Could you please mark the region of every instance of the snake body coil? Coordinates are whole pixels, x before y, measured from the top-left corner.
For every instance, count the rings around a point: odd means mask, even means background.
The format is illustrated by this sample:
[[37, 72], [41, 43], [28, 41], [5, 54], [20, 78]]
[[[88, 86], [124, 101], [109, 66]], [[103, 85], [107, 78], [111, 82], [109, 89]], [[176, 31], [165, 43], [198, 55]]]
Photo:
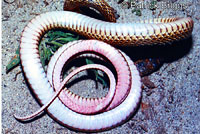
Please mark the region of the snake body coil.
[[[30, 21], [23, 31], [20, 47], [20, 56], [24, 72], [32, 88], [40, 103], [43, 105], [42, 110], [47, 107], [48, 113], [56, 120], [66, 126], [76, 129], [86, 131], [96, 131], [108, 129], [118, 125], [127, 119], [134, 111], [139, 101], [141, 94], [141, 83], [139, 74], [135, 66], [128, 56], [122, 52], [107, 44], [124, 46], [129, 45], [133, 46], [142, 45], [162, 44], [167, 43], [187, 37], [191, 34], [193, 27], [193, 22], [191, 18], [175, 18], [157, 19], [145, 21], [138, 23], [123, 23], [125, 24], [118, 23], [106, 22], [95, 19], [79, 14], [68, 11], [53, 11], [55, 12], [50, 12], [39, 15]], [[71, 57], [81, 53], [90, 53], [99, 55], [107, 58], [112, 63], [116, 70], [117, 74], [116, 88], [115, 95], [113, 94], [114, 90], [110, 91], [105, 98], [99, 100], [95, 99], [93, 101], [84, 99], [76, 96], [72, 93], [61, 91], [64, 85], [61, 78], [61, 73], [64, 63], [68, 61]], [[54, 28], [64, 28], [78, 33], [91, 39], [96, 39], [101, 41], [92, 40], [86, 41], [78, 41], [70, 43], [60, 48], [53, 58], [51, 60], [48, 66], [47, 76], [42, 66], [39, 57], [38, 46], [41, 36], [47, 31]], [[112, 76], [106, 68], [102, 67], [109, 76], [111, 83], [110, 88], [112, 88], [114, 84]], [[91, 107], [87, 107], [77, 108], [78, 106], [73, 107], [74, 101], [77, 105], [82, 104], [91, 104]], [[74, 73], [75, 75], [80, 70], [91, 68], [101, 68], [101, 66], [94, 66], [83, 68]], [[88, 113], [93, 113], [93, 115], [84, 115], [88, 114], [86, 110], [79, 111], [83, 108], [92, 110]], [[26, 118], [15, 117], [22, 120], [30, 119], [33, 116], [30, 116]], [[95, 115], [93, 110], [101, 111], [101, 113]], [[65, 84], [69, 78], [67, 80], [63, 80]], [[100, 42], [102, 41], [107, 43]]]

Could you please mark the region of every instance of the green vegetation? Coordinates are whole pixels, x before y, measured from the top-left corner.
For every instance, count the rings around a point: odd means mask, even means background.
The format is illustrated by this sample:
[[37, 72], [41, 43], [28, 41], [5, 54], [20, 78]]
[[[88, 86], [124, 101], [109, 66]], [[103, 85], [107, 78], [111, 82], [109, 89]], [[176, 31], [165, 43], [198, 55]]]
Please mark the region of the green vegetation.
[[[52, 30], [45, 34], [45, 35], [40, 42], [39, 46], [39, 50], [40, 58], [43, 68], [45, 69], [45, 67], [48, 63], [53, 55], [58, 49], [58, 48], [71, 41], [78, 40], [79, 38], [79, 36], [71, 33], [57, 30]], [[6, 71], [7, 73], [11, 71], [13, 68], [17, 67], [20, 63], [20, 58], [19, 53], [20, 47], [17, 48], [15, 56], [10, 60], [10, 61], [6, 67]], [[97, 70], [93, 70], [93, 71], [95, 75], [95, 80], [98, 81], [98, 80], [102, 82], [103, 86], [103, 87], [107, 87], [107, 83], [103, 80], [104, 75], [102, 76], [99, 74]], [[86, 58], [86, 64], [93, 64], [93, 61], [90, 60]]]

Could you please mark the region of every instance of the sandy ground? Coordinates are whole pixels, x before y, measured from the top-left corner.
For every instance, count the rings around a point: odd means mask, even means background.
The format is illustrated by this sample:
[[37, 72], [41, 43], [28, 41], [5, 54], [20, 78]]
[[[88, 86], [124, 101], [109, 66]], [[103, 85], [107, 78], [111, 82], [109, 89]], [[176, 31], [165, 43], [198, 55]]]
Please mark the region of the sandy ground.
[[[166, 133], [174, 133], [179, 134], [189, 133], [196, 134], [200, 133], [200, 69], [200, 5], [200, 0], [186, 0], [182, 1], [178, 0], [172, 0], [176, 4], [181, 2], [187, 5], [187, 9], [179, 10], [166, 9], [160, 10], [158, 9], [152, 12], [151, 10], [142, 10], [142, 17], [135, 17], [134, 13], [131, 12], [131, 9], [123, 9], [122, 4], [118, 4], [114, 1], [109, 1], [109, 4], [117, 11], [120, 16], [117, 22], [130, 22], [139, 19], [161, 17], [172, 17], [176, 16], [183, 17], [191, 17], [194, 21], [194, 30], [190, 39], [180, 42], [178, 46], [167, 48], [165, 54], [166, 61], [160, 69], [147, 77], [143, 78], [143, 88], [141, 105], [136, 113], [129, 121], [122, 125], [104, 133], [153, 133], [157, 134]], [[42, 134], [46, 133], [51, 134], [59, 133], [64, 134], [76, 132], [60, 125], [52, 119], [45, 113], [40, 118], [28, 123], [23, 123], [19, 122], [13, 118], [13, 114], [26, 115], [35, 111], [40, 107], [31, 93], [29, 89], [22, 73], [20, 73], [16, 78], [16, 74], [21, 71], [21, 67], [16, 68], [7, 74], [5, 73], [6, 66], [18, 47], [20, 42], [20, 36], [24, 27], [25, 27], [29, 20], [39, 14], [49, 11], [62, 10], [63, 0], [58, 1], [52, 0], [45, 0], [41, 1], [35, 0], [17, 0], [13, 3], [2, 2], [2, 74], [2, 130], [4, 134]], [[84, 80], [72, 86], [75, 88], [85, 87], [85, 89], [91, 89], [95, 92], [95, 86], [94, 81], [88, 80]]]

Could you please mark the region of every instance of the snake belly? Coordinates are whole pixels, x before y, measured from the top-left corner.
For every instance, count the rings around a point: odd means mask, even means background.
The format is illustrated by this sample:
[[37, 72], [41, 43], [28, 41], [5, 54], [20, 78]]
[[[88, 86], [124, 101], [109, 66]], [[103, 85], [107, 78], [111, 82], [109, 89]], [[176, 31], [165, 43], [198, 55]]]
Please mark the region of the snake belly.
[[[50, 116], [62, 124], [71, 128], [84, 131], [99, 131], [109, 129], [118, 125], [128, 118], [133, 113], [139, 102], [139, 99], [141, 95], [141, 84], [139, 74], [135, 66], [128, 56], [127, 56], [122, 52], [115, 49], [106, 43], [108, 43], [114, 46], [128, 46], [148, 45], [169, 43], [187, 37], [191, 34], [193, 27], [193, 22], [191, 18], [176, 18], [156, 19], [138, 22], [136, 23], [126, 23], [122, 24], [118, 23], [106, 22], [68, 11], [53, 11], [55, 12], [50, 12], [39, 15], [30, 21], [23, 31], [20, 46], [20, 56], [24, 72], [35, 94], [42, 105], [47, 104], [55, 94], [55, 84], [49, 80], [58, 75], [48, 74], [48, 78], [43, 69], [40, 60], [38, 52], [38, 46], [41, 36], [47, 31], [54, 28], [62, 28], [76, 32], [90, 39], [95, 39], [107, 42], [105, 43], [93, 40], [89, 41], [77, 42], [70, 46], [74, 47], [74, 50], [77, 46], [81, 51], [85, 50], [98, 53], [104, 56], [108, 53], [111, 55], [114, 54], [114, 57], [119, 58], [119, 57], [123, 58], [127, 68], [127, 73], [125, 76], [115, 64], [116, 70], [119, 70], [118, 78], [130, 77], [129, 84], [118, 81], [116, 82], [123, 85], [128, 85], [128, 90], [120, 100], [120, 101], [101, 113], [93, 115], [86, 115], [75, 112], [76, 110], [66, 107], [64, 99], [65, 97], [56, 98], [47, 109]], [[49, 68], [54, 68], [54, 65], [50, 63]], [[110, 53], [105, 51], [112, 50]], [[60, 74], [56, 80], [59, 80]], [[54, 72], [52, 69], [50, 72]], [[119, 97], [121, 96], [119, 92]]]
[[[58, 73], [59, 71], [63, 67], [59, 65], [63, 59], [61, 56], [68, 57], [69, 52], [72, 52], [71, 56], [72, 55], [82, 52], [86, 51], [87, 53], [91, 51], [91, 52], [95, 52], [101, 54], [111, 60], [119, 74], [117, 83], [122, 87], [116, 93], [117, 98], [122, 95], [123, 87], [128, 86], [129, 90], [125, 100], [119, 103], [122, 103], [111, 109], [106, 110], [101, 113], [93, 115], [88, 115], [80, 114], [71, 110], [62, 103], [59, 99], [55, 99], [52, 103], [47, 109], [48, 113], [56, 120], [64, 125], [77, 130], [86, 131], [97, 131], [109, 129], [121, 123], [129, 117], [133, 113], [139, 102], [141, 94], [141, 85], [139, 73], [136, 68], [132, 61], [125, 54], [105, 43], [95, 40], [88, 40], [76, 43], [78, 42], [73, 42], [66, 45], [61, 48], [55, 55], [59, 55], [60, 59], [61, 59], [60, 63], [56, 63], [60, 69], [58, 69]], [[23, 68], [26, 73], [26, 77], [27, 77], [32, 87], [34, 92], [41, 103], [42, 104], [46, 104], [52, 97], [55, 93], [54, 89], [52, 88], [51, 84], [45, 75], [43, 68], [37, 63], [38, 59], [33, 57], [34, 54], [30, 54], [29, 52], [34, 50], [29, 50], [25, 48], [21, 48], [21, 56]], [[56, 68], [50, 61], [49, 67], [50, 65], [49, 69]], [[48, 76], [53, 76], [50, 71], [48, 71]], [[59, 62], [57, 59], [57, 57], [55, 62]], [[119, 82], [124, 80], [127, 82]], [[82, 102], [84, 100], [78, 99]], [[31, 60], [29, 56], [32, 56]], [[123, 79], [127, 77], [129, 79]], [[116, 100], [113, 98], [113, 102]], [[54, 60], [54, 57], [51, 59]], [[37, 55], [37, 51], [35, 54]], [[35, 73], [35, 75], [31, 74]], [[123, 69], [124, 71], [120, 70]]]
[[[118, 17], [116, 11], [111, 7], [109, 5], [106, 1], [102, 0], [66, 0], [64, 4], [64, 8], [63, 9], [67, 11], [74, 11], [80, 13], [85, 13], [79, 9], [82, 7], [86, 7], [91, 8], [91, 7], [98, 11], [103, 17], [103, 20], [116, 23], [116, 18]], [[163, 64], [164, 60], [163, 58], [144, 58], [135, 61], [135, 64], [140, 73], [140, 77], [141, 75], [142, 77], [150, 74], [155, 71]], [[174, 21], [179, 18], [161, 18], [163, 19], [158, 19], [146, 20], [138, 22], [139, 23], [165, 23]], [[187, 24], [189, 34], [192, 29], [193, 29], [193, 22], [194, 21], [190, 20], [189, 21], [183, 25], [177, 25], [178, 28], [183, 28], [185, 24], [186, 26]], [[160, 26], [160, 32], [164, 32], [167, 31], [170, 33], [166, 33], [166, 35], [168, 34], [170, 37], [171, 35], [170, 31], [173, 29], [174, 30], [177, 28], [175, 27], [167, 28], [167, 25], [166, 27], [162, 26]], [[154, 39], [159, 40], [159, 36], [160, 36], [159, 34], [157, 39], [155, 36], [150, 36]], [[139, 42], [139, 39], [144, 38], [142, 36], [138, 37], [137, 41], [138, 40]], [[156, 34], [156, 30], [155, 28], [153, 32]], [[147, 27], [151, 27], [151, 25], [146, 25]], [[189, 35], [184, 35], [183, 38], [188, 36]], [[94, 17], [96, 18], [93, 14], [92, 17]], [[121, 43], [124, 44], [124, 41]], [[88, 13], [90, 12], [92, 11], [88, 11]], [[161, 43], [162, 41], [158, 42]], [[140, 43], [137, 44], [141, 45]], [[168, 44], [170, 42], [169, 40]]]

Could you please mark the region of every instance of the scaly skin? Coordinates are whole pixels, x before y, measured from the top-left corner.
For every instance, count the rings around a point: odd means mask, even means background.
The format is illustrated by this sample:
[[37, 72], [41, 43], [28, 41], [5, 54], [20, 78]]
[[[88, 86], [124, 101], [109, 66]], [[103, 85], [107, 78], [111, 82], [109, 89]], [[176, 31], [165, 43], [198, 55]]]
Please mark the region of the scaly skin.
[[[134, 111], [138, 105], [141, 94], [141, 84], [139, 74], [133, 63], [127, 55], [105, 43], [93, 40], [86, 41], [72, 42], [64, 50], [63, 47], [58, 50], [62, 53], [57, 52], [59, 56], [55, 58], [56, 64], [50, 62], [49, 66], [48, 77], [45, 74], [40, 61], [38, 51], [38, 47], [39, 41], [43, 34], [47, 31], [54, 28], [64, 28], [78, 33], [91, 39], [97, 39], [109, 43], [114, 46], [118, 45], [123, 46], [130, 45], [130, 46], [162, 44], [169, 43], [187, 37], [191, 34], [193, 27], [193, 22], [191, 18], [175, 18], [157, 19], [134, 23], [121, 24], [117, 23], [106, 22], [90, 18], [83, 15], [67, 11], [56, 11], [42, 14], [33, 19], [25, 28], [22, 35], [20, 47], [20, 56], [22, 63], [22, 67], [29, 82], [40, 103], [44, 105], [39, 111], [32, 115], [24, 118], [15, 116], [18, 120], [25, 120], [31, 118], [39, 114], [44, 109], [46, 109], [50, 116], [64, 125], [77, 130], [88, 131], [99, 131], [112, 128], [118, 125], [127, 119]], [[70, 52], [77, 54], [81, 52], [94, 52], [106, 57], [112, 63], [116, 70], [117, 74], [117, 83], [115, 94], [113, 97], [109, 95], [105, 97], [105, 101], [95, 101], [91, 102], [92, 107], [89, 113], [93, 113], [100, 104], [100, 108], [95, 112], [102, 112], [94, 115], [83, 115], [88, 114], [85, 110], [81, 111], [79, 110], [90, 108], [89, 106], [78, 108], [82, 104], [91, 104], [84, 100], [68, 92], [62, 92], [63, 84], [68, 80], [60, 81], [62, 68], [65, 62], [73, 56]], [[74, 107], [74, 103], [78, 103], [78, 104]], [[113, 87], [112, 83], [109, 87]], [[59, 99], [55, 98], [59, 95]], [[102, 102], [105, 106], [101, 106]], [[111, 76], [108, 77], [112, 79]], [[79, 101], [84, 101], [80, 103]]]
[[[69, 127], [77, 130], [86, 131], [100, 131], [112, 128], [118, 125], [127, 119], [133, 113], [137, 106], [139, 102], [141, 94], [141, 85], [139, 73], [130, 58], [123, 53], [107, 44], [96, 40], [77, 41], [69, 43], [66, 45], [60, 48], [51, 61], [48, 68], [48, 76], [54, 76], [53, 72], [56, 74], [62, 70], [62, 65], [65, 61], [67, 57], [71, 57], [81, 52], [85, 52], [87, 53], [94, 52], [106, 57], [112, 63], [113, 63], [115, 68], [118, 73], [118, 78], [117, 82], [116, 91], [114, 97], [109, 104], [109, 108], [104, 109], [101, 113], [93, 115], [88, 115], [80, 114], [69, 109], [66, 105], [62, 103], [62, 95], [61, 100], [55, 99], [60, 92], [64, 84], [70, 78], [66, 78], [57, 88], [52, 86], [54, 81], [60, 81], [56, 78], [47, 78], [41, 65], [41, 63], [38, 63], [39, 57], [37, 47], [30, 48], [30, 46], [34, 45], [34, 38], [32, 38], [33, 44], [23, 42], [27, 40], [24, 38], [22, 38], [23, 46], [20, 51], [21, 53], [22, 65], [25, 72], [27, 78], [30, 84], [34, 90], [33, 90], [41, 104], [45, 104], [45, 106], [35, 113], [29, 116], [25, 117], [21, 117], [15, 116], [18, 120], [26, 120], [31, 118], [39, 114], [43, 109], [47, 108], [48, 113], [56, 120], [62, 124]], [[75, 96], [70, 94], [68, 98], [73, 98], [76, 100]], [[53, 61], [56, 60], [56, 64], [54, 66], [51, 62], [55, 62]], [[77, 97], [78, 101], [82, 101], [82, 98], [78, 98]], [[111, 82], [110, 88], [114, 86]], [[69, 100], [65, 101], [68, 97], [64, 100], [67, 104]], [[69, 94], [66, 91], [65, 94]], [[110, 99], [107, 96], [106, 99]], [[99, 106], [99, 103], [95, 104]], [[98, 68], [94, 66], [93, 68]], [[50, 69], [53, 68], [53, 71]], [[73, 73], [70, 75], [73, 76]]]
[[[49, 102], [44, 105], [36, 112], [30, 115], [25, 117], [21, 117], [14, 115], [15, 118], [19, 120], [27, 120], [32, 118], [38, 115], [52, 103], [58, 96], [61, 92], [67, 82], [74, 76], [80, 72], [87, 69], [98, 69], [104, 71], [107, 75], [109, 79], [110, 84], [110, 88], [109, 92], [105, 98], [104, 96], [104, 100], [102, 104], [102, 102], [94, 101], [94, 103], [96, 103], [96, 105], [95, 106], [92, 102], [93, 100], [87, 100], [87, 102], [83, 102], [83, 99], [85, 98], [81, 98], [78, 96], [77, 95], [72, 97], [72, 93], [70, 94], [68, 90], [68, 93], [66, 94], [71, 95], [66, 98], [70, 97], [69, 98], [68, 100], [70, 101], [70, 99], [74, 99], [78, 102], [79, 101], [81, 101], [84, 106], [85, 104], [87, 109], [91, 109], [96, 112], [98, 112], [106, 107], [111, 101], [114, 96], [116, 83], [114, 76], [110, 70], [106, 67], [101, 65], [95, 64], [88, 64], [90, 65], [85, 65], [78, 68], [72, 71], [60, 84], [58, 88], [54, 88], [57, 90], [54, 95]], [[102, 107], [97, 107], [97, 106], [101, 106]], [[85, 108], [85, 107], [82, 108], [81, 110]], [[75, 104], [72, 105], [75, 106]], [[76, 107], [79, 108], [79, 106]], [[66, 102], [69, 103], [71, 102]]]
[[[97, 23], [91, 22], [91, 23], [90, 27], [86, 27], [83, 25], [82, 27], [76, 26], [75, 25], [76, 31], [76, 32], [89, 38], [100, 40], [101, 40], [115, 46], [115, 45], [126, 46], [133, 46], [159, 44], [164, 44], [173, 42], [173, 41], [188, 37], [191, 33], [193, 29], [193, 22], [191, 18], [159, 18], [146, 20], [134, 23], [130, 23], [120, 24], [108, 23], [111, 22], [116, 22], [115, 16], [112, 8], [103, 0], [66, 0], [64, 6], [64, 10], [70, 10], [72, 11], [77, 8], [81, 6], [93, 7], [99, 11], [105, 18], [107, 22], [102, 22]], [[89, 21], [84, 22], [83, 20], [82, 24], [89, 22]], [[74, 28], [70, 29], [70, 30], [74, 31]]]
[[[111, 102], [110, 100], [108, 105], [110, 106], [106, 107], [106, 111], [115, 107], [120, 104], [127, 95], [130, 90], [130, 81], [131, 83], [130, 73], [128, 65], [125, 61], [121, 54], [117, 54], [120, 52], [116, 51], [111, 50], [113, 49], [107, 50], [103, 50], [105, 49], [104, 47], [101, 54], [106, 57], [108, 58], [111, 63], [116, 68], [117, 76], [117, 82], [115, 95]], [[47, 76], [50, 81], [52, 81], [52, 85], [54, 85], [54, 88], [57, 89], [60, 87], [60, 84], [62, 80], [61, 77], [62, 68], [67, 61], [77, 53], [84, 52], [82, 46], [84, 45], [84, 49], [85, 51], [89, 51], [96, 52], [96, 51], [92, 49], [92, 46], [86, 44], [85, 46], [83, 41], [81, 47], [77, 47], [79, 46], [77, 44], [76, 47], [72, 47], [69, 45], [65, 47], [64, 47], [58, 51], [49, 63], [48, 69], [47, 72]], [[100, 102], [106, 100], [107, 102], [108, 97], [103, 97], [104, 98], [96, 100], [98, 99], [91, 100], [80, 98], [74, 99], [78, 96], [74, 96], [74, 94], [70, 94], [69, 92], [61, 94], [60, 100], [68, 107], [74, 111], [78, 112], [79, 113], [86, 114], [97, 113], [100, 109], [102, 112], [102, 109], [88, 108], [93, 106], [99, 105], [98, 107], [101, 105]], [[100, 47], [98, 51], [100, 51], [101, 49]], [[107, 96], [110, 94], [108, 92]], [[97, 47], [100, 46], [99, 44]], [[73, 49], [76, 48], [75, 50]]]
[[107, 4], [108, 3], [103, 0], [66, 0], [64, 4], [64, 10], [67, 11], [75, 11], [80, 12], [80, 7], [92, 7], [97, 10], [102, 14], [100, 15], [103, 15], [106, 21], [112, 22], [116, 22], [116, 17], [114, 16], [116, 16], [114, 12], [114, 9]]
[[[104, 21], [112, 22], [116, 23], [116, 11], [111, 7], [103, 0], [66, 0], [64, 4], [64, 5], [63, 9], [66, 11], [71, 11], [80, 13], [84, 13], [83, 11], [80, 10], [80, 7], [91, 7], [95, 9], [101, 13], [101, 15], [105, 18], [100, 18], [102, 19], [106, 20]], [[139, 70], [140, 76], [144, 76], [149, 74], [153, 72], [161, 66], [163, 62], [163, 60], [158, 58], [150, 58], [146, 59], [135, 61], [135, 64], [138, 70]], [[89, 13], [85, 13], [85, 14], [87, 15]], [[95, 15], [91, 16], [94, 17], [94, 16]], [[91, 12], [90, 10], [89, 12]]]

